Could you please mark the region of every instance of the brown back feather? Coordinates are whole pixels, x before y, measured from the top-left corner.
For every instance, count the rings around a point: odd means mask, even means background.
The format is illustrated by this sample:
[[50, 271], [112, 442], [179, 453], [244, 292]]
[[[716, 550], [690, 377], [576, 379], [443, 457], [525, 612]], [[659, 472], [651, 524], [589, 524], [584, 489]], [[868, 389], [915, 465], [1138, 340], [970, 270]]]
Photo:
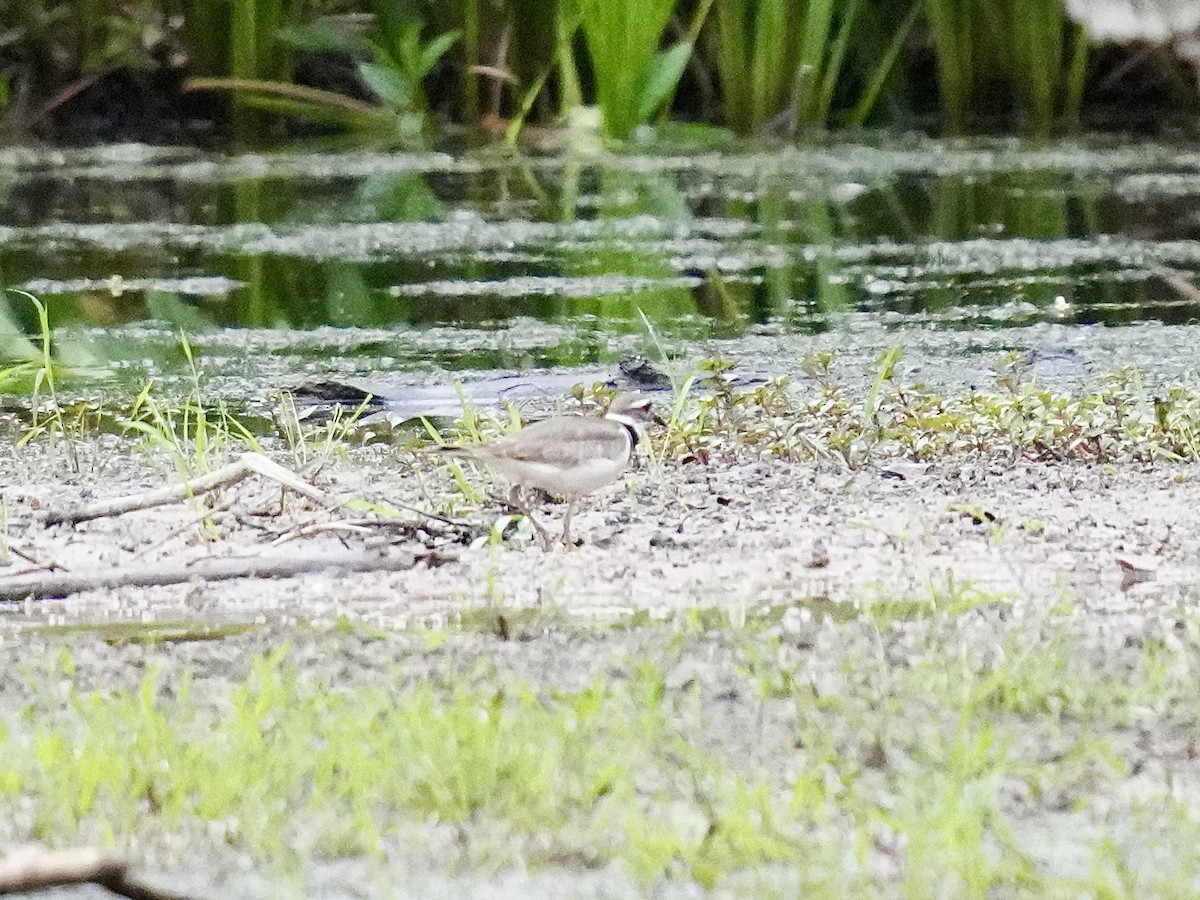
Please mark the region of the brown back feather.
[[568, 465], [577, 461], [579, 457], [597, 455], [620, 456], [626, 449], [628, 438], [623, 427], [614, 427], [615, 423], [601, 419], [581, 416], [573, 416], [545, 420], [528, 425], [515, 435], [495, 441], [489, 446], [515, 459], [544, 462], [557, 465]]

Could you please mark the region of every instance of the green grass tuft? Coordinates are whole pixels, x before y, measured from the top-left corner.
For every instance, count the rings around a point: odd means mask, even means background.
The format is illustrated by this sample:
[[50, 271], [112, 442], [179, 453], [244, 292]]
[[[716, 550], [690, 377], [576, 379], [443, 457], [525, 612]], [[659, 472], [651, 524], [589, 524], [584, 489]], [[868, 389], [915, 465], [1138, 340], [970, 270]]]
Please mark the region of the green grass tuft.
[[341, 857], [390, 858], [424, 829], [454, 826], [463, 856], [423, 864], [511, 866], [503, 847], [521, 846], [521, 866], [595, 869], [615, 863], [648, 886], [669, 878], [739, 893], [802, 889], [818, 893], [989, 896], [1008, 890], [1031, 896], [1112, 895], [1176, 894], [1200, 874], [1187, 848], [1200, 834], [1172, 780], [1193, 767], [1181, 737], [1200, 727], [1200, 707], [1188, 674], [1200, 661], [1200, 629], [1193, 620], [1134, 626], [1124, 636], [1099, 634], [1077, 619], [1042, 614], [1020, 621], [987, 605], [946, 603], [941, 600], [915, 617], [883, 623], [866, 608], [858, 616], [825, 615], [816, 603], [798, 632], [791, 615], [693, 616], [614, 629], [544, 619], [536, 638], [567, 629], [573, 646], [588, 648], [569, 670], [536, 666], [523, 676], [486, 660], [497, 655], [480, 647], [475, 667], [463, 653], [481, 639], [474, 620], [436, 642], [338, 627], [322, 638], [322, 654], [383, 642], [396, 666], [331, 680], [285, 647], [250, 660], [244, 673], [169, 676], [156, 667], [128, 687], [82, 688], [96, 676], [65, 650], [27, 668], [29, 704], [0, 722], [0, 807], [7, 839], [67, 842], [99, 832], [120, 846], [163, 832], [200, 831], [282, 872]]

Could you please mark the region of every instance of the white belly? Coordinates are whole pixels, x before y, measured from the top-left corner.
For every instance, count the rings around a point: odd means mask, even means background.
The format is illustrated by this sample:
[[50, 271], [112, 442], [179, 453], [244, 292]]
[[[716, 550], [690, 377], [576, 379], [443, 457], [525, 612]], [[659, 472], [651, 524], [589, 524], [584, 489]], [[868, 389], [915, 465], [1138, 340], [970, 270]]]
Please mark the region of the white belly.
[[615, 480], [625, 468], [628, 460], [594, 459], [565, 469], [550, 465], [527, 460], [518, 463], [504, 458], [494, 457], [487, 460], [490, 466], [512, 483], [527, 487], [539, 488], [549, 493], [568, 497], [586, 494]]

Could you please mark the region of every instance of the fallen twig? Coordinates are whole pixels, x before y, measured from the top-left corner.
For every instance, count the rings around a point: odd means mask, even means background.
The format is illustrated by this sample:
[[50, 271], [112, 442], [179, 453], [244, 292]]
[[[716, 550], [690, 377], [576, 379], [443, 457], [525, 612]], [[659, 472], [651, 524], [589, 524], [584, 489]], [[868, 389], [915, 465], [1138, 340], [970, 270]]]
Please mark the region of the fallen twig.
[[[46, 525], [71, 524], [117, 516], [130, 512], [181, 501], [237, 483], [252, 474], [262, 475], [326, 507], [355, 509], [354, 502], [332, 496], [308, 484], [291, 471], [258, 453], [248, 452], [235, 461], [212, 472], [177, 484], [146, 492], [75, 507], [49, 510], [44, 518]], [[436, 521], [460, 530], [470, 527], [439, 514], [394, 501], [391, 506], [414, 513], [424, 519]], [[201, 517], [200, 522], [214, 513], [210, 512]], [[196, 523], [189, 523], [180, 530], [185, 530]], [[375, 524], [386, 525], [385, 520]]]
[[72, 524], [102, 518], [118, 516], [129, 512], [180, 501], [237, 483], [252, 474], [260, 474], [319, 503], [330, 505], [339, 505], [337, 501], [305, 482], [289, 470], [258, 453], [248, 452], [235, 461], [210, 473], [159, 489], [76, 507], [48, 511], [45, 517], [46, 524]]
[[281, 535], [271, 542], [271, 546], [278, 546], [298, 539], [331, 532], [337, 532], [367, 535], [371, 533], [374, 522], [362, 523], [343, 520], [331, 522], [313, 524], [292, 530]]
[[1200, 302], [1200, 290], [1184, 278], [1182, 274], [1166, 266], [1150, 266], [1150, 271], [1169, 286], [1187, 301], [1193, 303]]
[[470, 527], [469, 523], [461, 522], [433, 512], [392, 500], [394, 501], [387, 501], [389, 505], [402, 510], [413, 513], [423, 518], [437, 521], [460, 530], [465, 529]]
[[422, 562], [434, 565], [454, 559], [453, 555], [430, 552], [415, 553], [411, 551], [390, 552], [355, 549], [350, 551], [319, 554], [308, 551], [301, 555], [285, 556], [278, 554], [207, 559], [188, 565], [174, 564], [88, 572], [48, 573], [0, 578], [0, 601], [59, 598], [92, 589], [157, 586], [184, 583], [194, 580], [211, 582], [244, 578], [287, 578], [310, 573], [330, 571], [339, 573], [406, 570]]
[[18, 548], [10, 546], [8, 549], [11, 554], [29, 563], [29, 565], [8, 573], [11, 576], [22, 575], [34, 572], [51, 571], [67, 571], [67, 567], [54, 560], [45, 563], [41, 562], [31, 553], [24, 552]]
[[10, 545], [7, 549], [9, 553], [39, 568], [53, 568], [59, 565], [53, 562], [46, 564], [41, 563], [32, 553], [28, 553], [15, 546]]
[[183, 900], [181, 895], [153, 887], [129, 877], [127, 865], [124, 861], [92, 849], [79, 849], [52, 851], [36, 847], [13, 851], [0, 860], [0, 895], [24, 893], [71, 885], [96, 884], [115, 894], [135, 900]]
[[229, 512], [233, 505], [233, 500], [227, 500], [218, 506], [208, 510], [172, 530], [160, 539], [144, 546], [130, 557], [131, 561], [141, 558], [155, 551], [185, 532], [211, 519], [215, 519]]

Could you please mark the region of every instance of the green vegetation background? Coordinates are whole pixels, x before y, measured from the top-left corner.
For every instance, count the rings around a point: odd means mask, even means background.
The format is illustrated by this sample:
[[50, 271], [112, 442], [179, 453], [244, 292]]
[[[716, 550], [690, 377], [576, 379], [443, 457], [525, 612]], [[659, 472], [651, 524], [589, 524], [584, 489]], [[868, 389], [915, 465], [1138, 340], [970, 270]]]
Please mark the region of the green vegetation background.
[[1167, 55], [1141, 54], [1133, 68], [1091, 46], [1084, 28], [1068, 18], [1060, 0], [393, 0], [38, 0], [0, 5], [0, 140], [50, 139], [69, 143], [102, 139], [260, 144], [288, 137], [344, 135], [371, 145], [412, 146], [457, 127], [515, 140], [527, 124], [556, 125], [582, 122], [578, 111], [594, 107], [601, 114], [591, 119], [607, 137], [626, 139], [645, 123], [716, 127], [742, 135], [794, 136], [806, 129], [872, 124], [944, 131], [1014, 130], [1041, 137], [1114, 115], [1128, 126], [1164, 111], [1188, 114], [1196, 91]]

